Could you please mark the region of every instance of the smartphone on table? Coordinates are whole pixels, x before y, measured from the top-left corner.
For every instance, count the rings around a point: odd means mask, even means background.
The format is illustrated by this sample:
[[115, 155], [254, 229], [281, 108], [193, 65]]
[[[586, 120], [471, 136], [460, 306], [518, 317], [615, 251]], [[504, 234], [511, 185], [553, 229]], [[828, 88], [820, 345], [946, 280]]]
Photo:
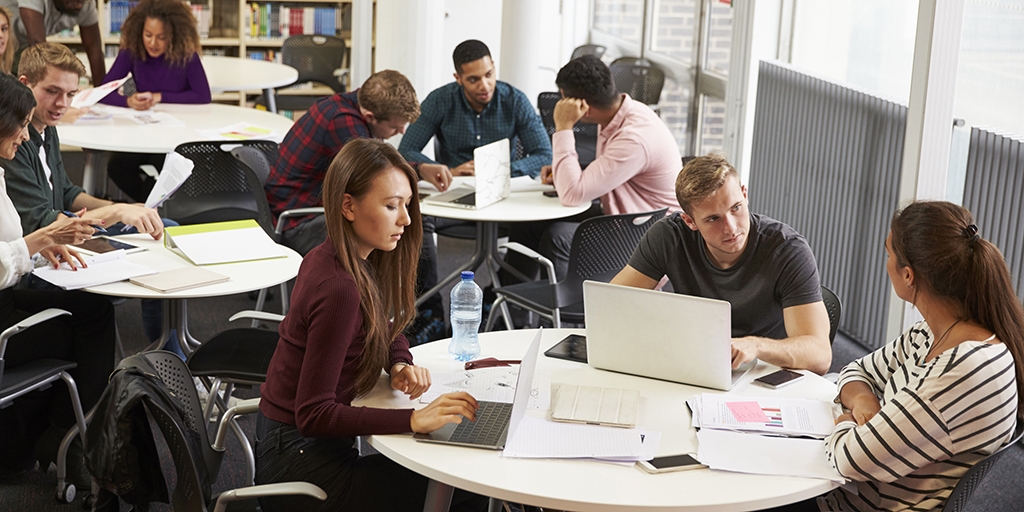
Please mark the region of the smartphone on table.
[[777, 389], [798, 381], [804, 377], [804, 374], [789, 370], [783, 369], [753, 380], [753, 383], [765, 387], [772, 389]]
[[639, 467], [647, 472], [652, 474], [706, 468], [707, 466], [702, 464], [695, 458], [694, 454], [679, 454], [659, 457], [649, 460], [636, 462]]

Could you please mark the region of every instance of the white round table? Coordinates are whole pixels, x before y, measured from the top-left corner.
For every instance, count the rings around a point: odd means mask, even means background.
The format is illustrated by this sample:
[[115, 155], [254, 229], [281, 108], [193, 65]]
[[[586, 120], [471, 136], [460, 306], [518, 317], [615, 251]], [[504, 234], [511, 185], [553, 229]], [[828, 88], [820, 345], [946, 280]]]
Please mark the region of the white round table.
[[[499, 499], [564, 510], [609, 511], [740, 511], [774, 507], [817, 496], [836, 487], [827, 480], [743, 474], [705, 469], [650, 475], [635, 467], [589, 461], [503, 458], [500, 451], [417, 442], [409, 435], [370, 436], [369, 443], [388, 458], [432, 480], [426, 510], [448, 510], [443, 498], [431, 501], [431, 497], [448, 496], [452, 486]], [[549, 374], [552, 383], [569, 383], [639, 390], [641, 397], [637, 426], [662, 433], [659, 456], [697, 451], [696, 438], [685, 400], [708, 389], [598, 370], [584, 364], [546, 357], [543, 352], [570, 333], [585, 333], [581, 330], [544, 330], [537, 372]], [[836, 385], [814, 374], [780, 390], [770, 390], [750, 384], [753, 379], [777, 369], [761, 362], [730, 392], [739, 395], [769, 395], [832, 400]], [[535, 329], [481, 333], [482, 357], [520, 359], [535, 335]], [[462, 365], [447, 356], [447, 339], [412, 348], [416, 364], [438, 373], [460, 370]], [[393, 408], [409, 408], [409, 398], [392, 390], [384, 377], [372, 391], [353, 405]], [[527, 411], [528, 415], [543, 417], [542, 411]]]
[[[528, 191], [513, 191], [508, 198], [479, 210], [442, 206], [420, 201], [421, 214], [457, 220], [477, 222], [477, 233], [473, 255], [470, 260], [461, 266], [431, 289], [417, 297], [417, 306], [431, 296], [459, 279], [463, 270], [476, 270], [483, 266], [490, 274], [492, 282], [497, 286], [499, 282], [495, 269], [501, 266], [517, 274], [518, 270], [511, 267], [497, 254], [498, 224], [502, 222], [523, 222], [547, 220], [569, 217], [583, 212], [590, 208], [590, 202], [574, 207], [562, 206], [558, 198], [544, 196], [542, 191], [532, 190]], [[455, 188], [464, 182], [464, 178], [455, 178], [450, 188]]]
[[[208, 270], [230, 277], [228, 281], [169, 293], [163, 293], [124, 281], [86, 288], [88, 292], [111, 296], [132, 298], [165, 300], [165, 316], [161, 339], [152, 344], [159, 349], [167, 339], [172, 329], [176, 330], [180, 345], [187, 353], [199, 343], [189, 335], [187, 324], [187, 299], [214, 297], [238, 294], [271, 287], [296, 277], [302, 258], [297, 252], [280, 245], [286, 257], [204, 266]], [[158, 271], [165, 271], [194, 265], [165, 247], [162, 240], [156, 242], [149, 235], [135, 234], [116, 237], [148, 249], [127, 255], [127, 259]]]
[[164, 112], [183, 122], [184, 126], [141, 125], [123, 116], [115, 115], [109, 120], [91, 123], [59, 124], [57, 128], [61, 144], [80, 147], [93, 152], [88, 156], [84, 170], [83, 188], [94, 196], [106, 179], [106, 163], [110, 153], [96, 153], [116, 151], [134, 153], [170, 153], [180, 144], [212, 139], [196, 130], [213, 130], [237, 123], [245, 123], [275, 131], [274, 136], [267, 137], [280, 142], [294, 122], [285, 117], [265, 111], [229, 105], [215, 104], [199, 105], [159, 104], [153, 109], [157, 112]]

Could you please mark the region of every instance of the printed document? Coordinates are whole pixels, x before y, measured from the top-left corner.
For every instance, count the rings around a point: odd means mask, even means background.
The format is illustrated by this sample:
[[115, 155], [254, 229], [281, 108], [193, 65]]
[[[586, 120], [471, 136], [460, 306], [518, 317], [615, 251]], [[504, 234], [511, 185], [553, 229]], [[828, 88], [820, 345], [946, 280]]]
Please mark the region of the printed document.
[[587, 458], [610, 459], [617, 461], [640, 460], [646, 456], [648, 451], [644, 446], [642, 430], [579, 424], [557, 423], [534, 417], [524, 417], [508, 442], [503, 452], [504, 457], [521, 458]]
[[731, 430], [773, 435], [803, 436], [823, 439], [833, 431], [835, 425], [833, 407], [832, 403], [820, 400], [774, 397], [747, 397], [728, 394], [702, 393], [694, 397], [689, 403], [693, 412], [693, 426], [700, 429], [710, 429]]
[[109, 94], [117, 89], [126, 81], [131, 78], [131, 72], [127, 76], [119, 80], [112, 81], [99, 86], [79, 91], [73, 98], [71, 107], [79, 109], [88, 108], [94, 105]]
[[37, 268], [32, 272], [38, 277], [66, 290], [73, 290], [95, 286], [126, 280], [135, 277], [157, 273], [154, 269], [128, 260], [123, 249], [94, 256], [83, 256], [88, 265], [87, 269], [80, 267], [74, 272], [66, 262], [62, 263], [59, 268], [55, 269], [47, 262], [45, 266]]
[[180, 154], [172, 152], [166, 155], [163, 167], [156, 182], [145, 203], [145, 208], [157, 208], [181, 186], [191, 175], [194, 168], [194, 163]]

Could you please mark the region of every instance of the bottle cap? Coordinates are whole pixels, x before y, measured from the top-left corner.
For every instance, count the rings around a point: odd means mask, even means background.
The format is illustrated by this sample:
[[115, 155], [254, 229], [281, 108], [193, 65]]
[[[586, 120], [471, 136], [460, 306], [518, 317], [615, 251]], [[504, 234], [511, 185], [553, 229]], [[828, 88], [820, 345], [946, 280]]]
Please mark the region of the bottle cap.
[[462, 271], [461, 274], [461, 279], [464, 280], [473, 280], [474, 278], [474, 272], [472, 271]]

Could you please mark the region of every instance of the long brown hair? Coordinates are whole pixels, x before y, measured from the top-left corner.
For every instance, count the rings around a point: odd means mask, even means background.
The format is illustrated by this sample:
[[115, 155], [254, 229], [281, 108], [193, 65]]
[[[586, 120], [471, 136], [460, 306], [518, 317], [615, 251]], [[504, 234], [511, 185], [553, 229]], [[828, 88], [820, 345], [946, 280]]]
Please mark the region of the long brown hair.
[[963, 207], [945, 201], [923, 201], [912, 203], [894, 214], [891, 223], [891, 244], [899, 267], [912, 267], [919, 284], [937, 296], [947, 299], [956, 306], [958, 319], [975, 321], [993, 332], [1007, 347], [1014, 358], [1018, 391], [1018, 415], [1024, 413], [1024, 309], [1014, 291], [1009, 271], [1002, 254], [996, 246], [982, 237], [971, 213]]
[[[422, 223], [417, 196], [417, 175], [395, 148], [384, 142], [372, 139], [355, 139], [347, 142], [331, 163], [325, 177], [322, 196], [329, 239], [335, 247], [340, 263], [353, 278], [359, 291], [365, 338], [363, 351], [359, 359], [355, 391], [357, 395], [366, 394], [375, 384], [388, 360], [392, 342], [415, 317], [415, 285], [422, 238]], [[359, 257], [356, 237], [351, 224], [343, 215], [342, 206], [345, 194], [359, 199], [371, 190], [375, 179], [391, 169], [402, 171], [409, 180], [412, 196], [408, 209], [410, 223], [393, 251], [373, 250], [365, 261]]]
[[193, 15], [189, 6], [180, 0], [143, 0], [131, 10], [122, 25], [120, 44], [121, 49], [127, 49], [135, 59], [144, 61], [149, 58], [143, 42], [143, 31], [146, 18], [159, 19], [163, 24], [168, 43], [167, 49], [165, 53], [167, 62], [175, 65], [184, 66], [189, 62], [193, 55], [199, 52], [201, 48], [196, 19]]
[[8, 37], [6, 49], [3, 54], [0, 54], [0, 72], [9, 74], [12, 70], [14, 56], [18, 49], [18, 40], [15, 34], [14, 25], [11, 13], [6, 7], [0, 6], [0, 16], [5, 17], [8, 24]]

